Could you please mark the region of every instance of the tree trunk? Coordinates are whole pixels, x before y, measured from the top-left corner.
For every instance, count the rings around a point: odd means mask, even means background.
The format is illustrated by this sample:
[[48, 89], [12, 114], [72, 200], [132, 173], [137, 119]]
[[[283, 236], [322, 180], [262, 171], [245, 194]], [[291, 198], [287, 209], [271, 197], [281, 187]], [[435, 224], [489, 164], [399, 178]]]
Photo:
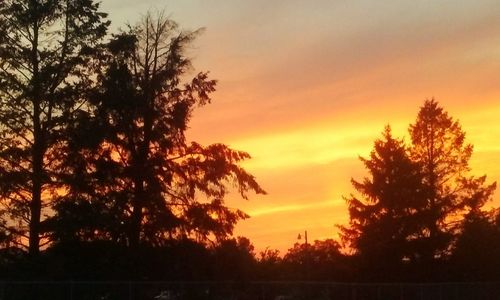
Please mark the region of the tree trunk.
[[134, 195], [132, 212], [131, 221], [131, 225], [129, 229], [128, 240], [129, 238], [129, 245], [131, 248], [135, 248], [139, 246], [140, 242], [140, 235], [142, 228], [142, 208], [143, 210], [142, 200], [144, 196], [143, 180], [139, 174], [137, 174], [138, 178], [134, 179]]
[[[40, 240], [40, 226], [42, 202], [41, 196], [42, 192], [43, 160], [44, 153], [43, 138], [43, 131], [41, 127], [40, 113], [41, 97], [39, 71], [38, 44], [38, 24], [35, 19], [33, 26], [32, 57], [31, 56], [33, 69], [32, 86], [33, 120], [33, 134], [32, 157], [32, 172], [31, 176], [32, 184], [32, 197], [30, 205], [29, 241], [29, 253], [36, 256], [39, 252]], [[36, 1], [31, 2], [33, 11], [36, 11]]]
[[142, 219], [143, 215], [142, 211], [144, 206], [144, 201], [146, 201], [145, 182], [145, 175], [147, 171], [146, 165], [149, 157], [149, 147], [152, 125], [151, 117], [149, 112], [147, 112], [144, 117], [143, 140], [139, 146], [137, 157], [134, 162], [135, 164], [134, 168], [136, 172], [134, 175], [134, 191], [133, 208], [131, 222], [131, 226], [129, 234], [129, 244], [132, 248], [138, 246], [140, 242], [140, 234], [142, 230]]
[[144, 78], [146, 78], [146, 82], [144, 84], [144, 103], [146, 107], [143, 112], [143, 116], [144, 124], [142, 132], [143, 138], [137, 150], [137, 157], [134, 162], [136, 172], [134, 180], [134, 193], [132, 217], [132, 222], [129, 234], [129, 243], [130, 247], [137, 247], [140, 242], [140, 234], [142, 230], [142, 219], [143, 215], [142, 211], [144, 207], [144, 201], [146, 201], [145, 180], [145, 175], [147, 171], [147, 163], [149, 158], [151, 135], [153, 127], [153, 95], [151, 84], [149, 80], [150, 76], [148, 68], [144, 72]]
[[39, 147], [34, 147], [33, 155], [32, 186], [32, 197], [30, 205], [30, 212], [31, 216], [29, 226], [29, 253], [33, 255], [37, 255], [39, 253], [40, 237], [39, 238], [40, 232], [41, 208], [42, 207], [41, 190], [42, 185], [41, 182], [42, 165], [41, 152]]

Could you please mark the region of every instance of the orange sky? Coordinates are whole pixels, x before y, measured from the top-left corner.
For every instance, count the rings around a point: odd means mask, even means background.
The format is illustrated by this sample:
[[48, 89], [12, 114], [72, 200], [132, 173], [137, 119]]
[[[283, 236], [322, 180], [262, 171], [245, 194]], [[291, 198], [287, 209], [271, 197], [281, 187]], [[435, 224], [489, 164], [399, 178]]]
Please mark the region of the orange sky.
[[149, 9], [162, 8], [185, 29], [208, 28], [189, 51], [197, 71], [210, 70], [212, 77], [220, 81], [212, 104], [197, 111], [191, 123], [189, 138], [204, 143], [223, 142], [234, 148], [247, 151], [254, 157], [244, 165], [268, 192], [267, 196], [253, 196], [249, 202], [233, 197], [227, 201], [230, 206], [241, 208], [253, 217], [237, 225], [236, 235], [248, 236], [259, 250], [268, 246], [284, 251], [294, 243], [299, 232], [307, 229], [311, 240], [337, 236], [335, 225], [345, 223], [349, 217], [342, 196], [351, 192], [350, 177], [359, 178], [365, 174], [357, 155], [367, 155], [386, 123], [390, 123], [399, 136], [405, 135], [408, 124], [414, 120], [420, 106], [426, 98], [435, 97], [452, 116], [459, 119], [475, 149], [471, 164], [475, 174], [487, 174], [490, 179], [500, 181], [500, 165], [496, 163], [500, 154], [500, 52], [500, 6], [497, 1], [401, 1], [322, 1], [288, 0], [266, 1], [185, 0], [181, 1], [149, 0], [103, 0], [102, 9], [109, 12], [115, 28], [128, 21], [133, 22]]

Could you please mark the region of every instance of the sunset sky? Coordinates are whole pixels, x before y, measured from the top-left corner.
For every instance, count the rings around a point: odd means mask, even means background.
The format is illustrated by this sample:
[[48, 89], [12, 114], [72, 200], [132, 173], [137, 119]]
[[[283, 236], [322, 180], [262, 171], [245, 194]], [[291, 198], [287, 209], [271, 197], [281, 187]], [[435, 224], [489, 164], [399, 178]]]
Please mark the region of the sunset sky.
[[[498, 0], [452, 1], [416, 1], [278, 0], [274, 1], [254, 0], [177, 0], [102, 0], [102, 9], [108, 13], [115, 29], [128, 22], [133, 23], [149, 9], [163, 9], [184, 28], [189, 30], [205, 27], [206, 31], [194, 42], [189, 54], [193, 58], [194, 72], [209, 70], [212, 78], [219, 80], [213, 103], [196, 111], [191, 123], [188, 138], [206, 144], [221, 142], [250, 153], [254, 158], [244, 164], [269, 194], [265, 196], [252, 196], [248, 202], [233, 195], [228, 201], [229, 206], [241, 208], [253, 217], [238, 224], [235, 234], [249, 237], [259, 251], [268, 246], [284, 251], [297, 241], [298, 233], [308, 230], [310, 240], [337, 237], [336, 224], [345, 224], [349, 217], [343, 197], [351, 192], [350, 177], [360, 178], [366, 174], [357, 156], [366, 156], [386, 124], [390, 123], [397, 135], [405, 137], [408, 124], [413, 122], [425, 99], [435, 97], [453, 117], [458, 118], [475, 150], [471, 163], [475, 175], [487, 174], [490, 181], [500, 181], [500, 8]], [[500, 206], [500, 192], [495, 201], [491, 205]]]

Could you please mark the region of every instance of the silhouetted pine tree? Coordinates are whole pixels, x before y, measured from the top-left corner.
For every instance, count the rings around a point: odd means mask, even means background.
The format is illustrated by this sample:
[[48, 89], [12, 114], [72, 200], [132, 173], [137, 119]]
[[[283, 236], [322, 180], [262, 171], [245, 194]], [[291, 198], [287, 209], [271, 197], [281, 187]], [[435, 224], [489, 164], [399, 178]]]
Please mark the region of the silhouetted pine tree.
[[[361, 182], [352, 180], [352, 184], [358, 193], [346, 199], [349, 206], [350, 225], [342, 227], [342, 237], [349, 247], [353, 249], [360, 260], [360, 266], [374, 267], [379, 266], [387, 270], [403, 261], [418, 263], [411, 266], [417, 268], [422, 276], [434, 276], [433, 271], [446, 261], [440, 259], [449, 257], [454, 246], [458, 254], [467, 252], [464, 245], [482, 245], [481, 237], [495, 226], [488, 223], [483, 211], [484, 204], [490, 199], [496, 187], [496, 183], [486, 184], [486, 176], [478, 177], [470, 176], [469, 160], [472, 154], [473, 147], [465, 142], [465, 135], [459, 123], [451, 118], [435, 100], [427, 100], [420, 110], [416, 121], [409, 129], [412, 143], [408, 148], [402, 141], [392, 138], [389, 126], [385, 131], [381, 140], [377, 140], [369, 159], [362, 159], [370, 175]], [[476, 241], [472, 232], [478, 232]]]
[[399, 264], [405, 259], [413, 259], [418, 235], [421, 230], [421, 213], [425, 207], [425, 192], [418, 164], [412, 161], [408, 155], [408, 150], [403, 141], [393, 137], [389, 125], [384, 130], [381, 139], [375, 141], [374, 148], [368, 159], [361, 158], [370, 176], [360, 181], [352, 179], [352, 183], [359, 195], [351, 194], [346, 200], [349, 208], [350, 220], [349, 225], [341, 228], [343, 241], [359, 255], [364, 262], [373, 266], [378, 265], [387, 268]]
[[421, 108], [414, 124], [410, 125], [409, 131], [412, 143], [410, 150], [412, 160], [420, 164], [423, 181], [427, 191], [425, 216], [424, 221], [425, 229], [422, 233], [422, 255], [428, 260], [447, 254], [454, 239], [460, 228], [460, 221], [469, 210], [478, 210], [489, 200], [496, 187], [496, 183], [486, 185], [486, 176], [476, 178], [470, 175], [469, 161], [473, 152], [473, 146], [465, 142], [465, 134], [458, 121], [454, 120], [435, 100], [427, 100]]
[[239, 166], [240, 162], [251, 157], [247, 153], [233, 150], [222, 144], [203, 146], [195, 142], [187, 143], [185, 133], [193, 110], [210, 102], [210, 95], [215, 89], [216, 81], [208, 79], [207, 73], [199, 73], [188, 81], [187, 71], [191, 68], [191, 62], [185, 55], [186, 48], [199, 33], [179, 30], [176, 23], [160, 15], [156, 19], [147, 14], [139, 25], [131, 28], [128, 32], [115, 36], [109, 44], [97, 77], [99, 88], [89, 99], [92, 105], [89, 109], [80, 111], [80, 118], [76, 120], [68, 150], [72, 154], [67, 167], [73, 169], [69, 193], [56, 208], [57, 214], [53, 219], [53, 224], [57, 224], [55, 235], [59, 240], [70, 239], [85, 240], [108, 239], [134, 247], [142, 243], [161, 246], [170, 240], [188, 237], [201, 241], [209, 239], [222, 239], [231, 234], [236, 221], [248, 217], [242, 211], [226, 207], [224, 200], [231, 185], [246, 199], [249, 189], [259, 193], [265, 193], [252, 176]]
[[66, 137], [61, 133], [68, 124], [77, 106], [86, 100], [81, 98], [90, 82], [85, 72], [89, 57], [93, 54], [92, 48], [105, 34], [108, 23], [102, 20], [106, 16], [98, 11], [98, 4], [90, 0], [5, 0], [0, 2], [0, 208], [5, 222], [0, 224], [12, 237], [14, 243], [25, 246], [28, 241], [30, 254], [38, 254], [41, 241], [46, 237], [41, 226], [45, 209], [51, 206], [54, 195], [61, 191], [62, 185], [58, 177], [59, 166], [64, 157], [64, 153], [59, 152], [58, 147], [65, 142]]

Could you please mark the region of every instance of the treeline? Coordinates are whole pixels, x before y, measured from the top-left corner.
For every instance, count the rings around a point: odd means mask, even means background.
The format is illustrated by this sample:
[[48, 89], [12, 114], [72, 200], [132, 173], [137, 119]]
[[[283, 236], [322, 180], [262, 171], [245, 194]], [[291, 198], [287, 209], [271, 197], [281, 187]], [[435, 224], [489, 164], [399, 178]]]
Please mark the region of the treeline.
[[211, 247], [191, 240], [176, 240], [160, 247], [144, 245], [135, 249], [107, 241], [77, 242], [53, 245], [35, 258], [29, 256], [26, 252], [16, 251], [12, 248], [2, 250], [0, 268], [0, 280], [31, 280], [118, 281], [226, 281], [243, 283], [253, 281], [324, 281], [347, 282], [485, 282], [499, 281], [500, 225], [488, 225], [488, 229], [495, 227], [493, 231], [476, 231], [480, 235], [464, 238], [473, 240], [467, 244], [457, 245], [448, 257], [425, 263], [401, 262], [388, 265], [381, 262], [371, 261], [369, 269], [366, 264], [366, 257], [344, 253], [337, 242], [333, 240], [315, 241], [310, 244], [296, 244], [282, 255], [276, 250], [265, 250], [257, 253], [247, 238], [229, 238]]

